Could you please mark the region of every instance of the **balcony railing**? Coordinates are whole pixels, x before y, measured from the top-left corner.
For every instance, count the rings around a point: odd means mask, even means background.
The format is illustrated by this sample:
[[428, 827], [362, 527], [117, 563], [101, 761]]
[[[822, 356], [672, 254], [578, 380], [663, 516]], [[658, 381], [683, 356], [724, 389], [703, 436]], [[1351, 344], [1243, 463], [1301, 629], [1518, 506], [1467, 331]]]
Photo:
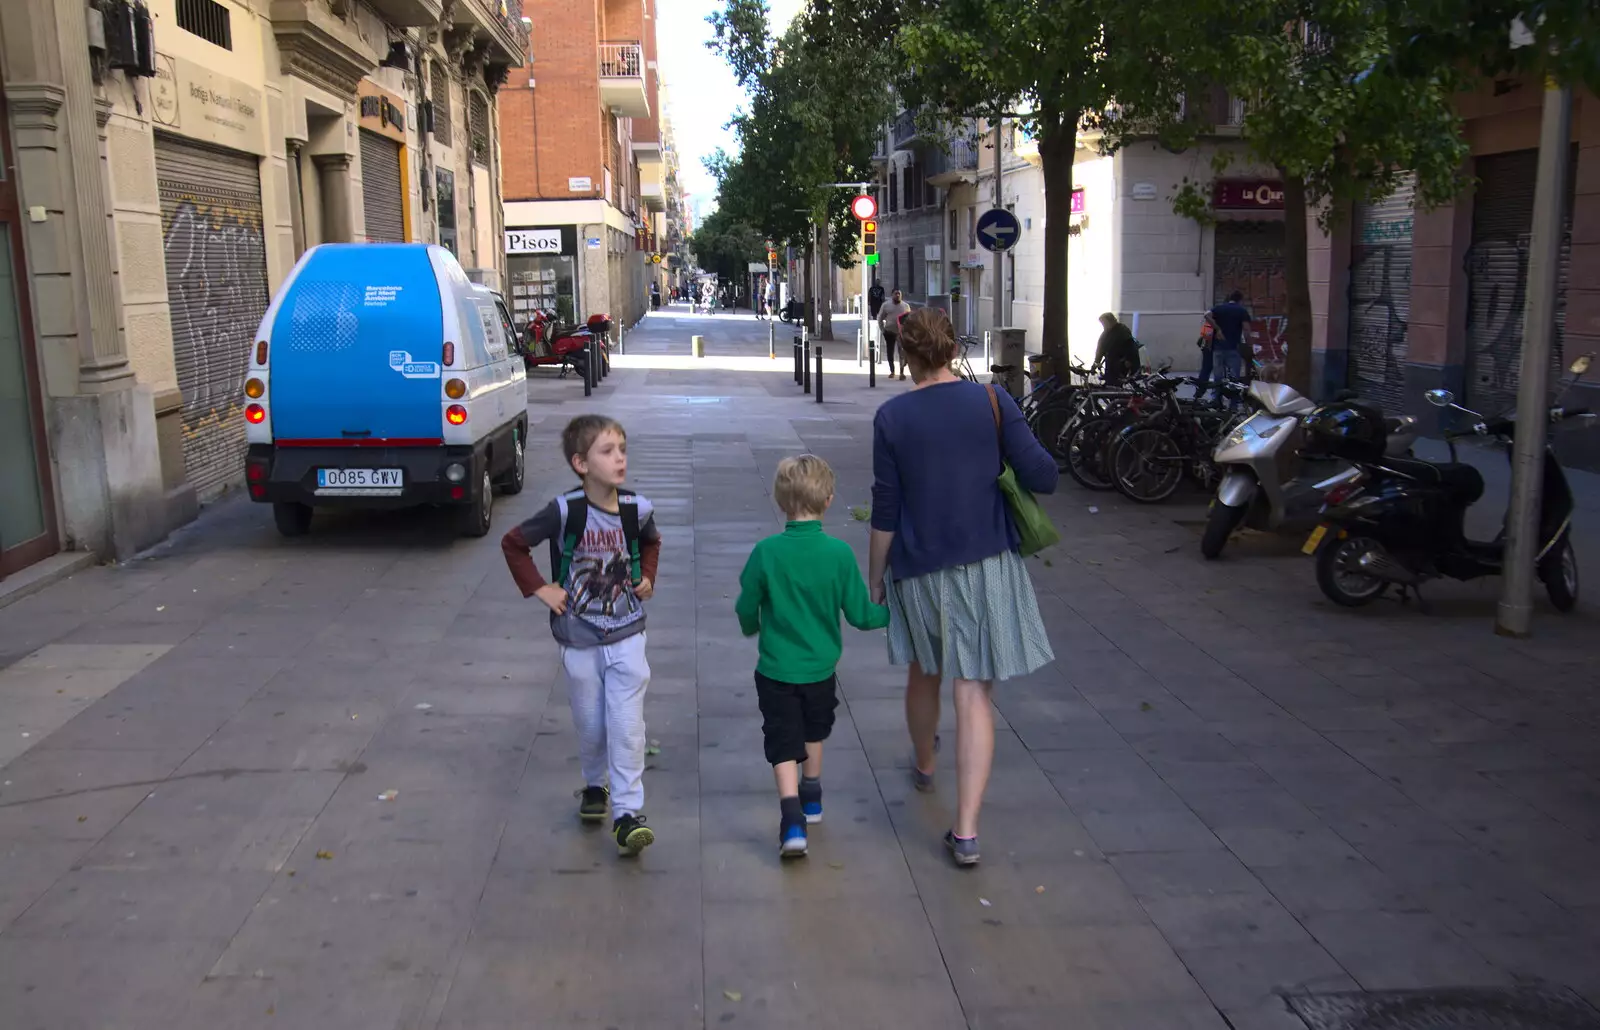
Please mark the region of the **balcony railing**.
[[908, 146], [917, 135], [916, 111], [907, 110], [899, 113], [896, 118], [891, 133], [891, 146], [896, 149]]
[[602, 42], [599, 46], [599, 73], [602, 78], [641, 78], [644, 73], [644, 60], [642, 44], [636, 42]]

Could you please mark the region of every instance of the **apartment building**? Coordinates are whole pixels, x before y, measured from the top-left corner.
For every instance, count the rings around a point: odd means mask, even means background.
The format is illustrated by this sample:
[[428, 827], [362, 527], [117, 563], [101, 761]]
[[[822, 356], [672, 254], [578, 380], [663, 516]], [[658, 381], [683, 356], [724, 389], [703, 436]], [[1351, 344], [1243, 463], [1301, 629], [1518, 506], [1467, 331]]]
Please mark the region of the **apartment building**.
[[510, 69], [524, 64], [528, 37], [518, 0], [116, 0], [90, 6], [78, 0], [11, 0], [0, 4], [0, 129], [7, 167], [0, 179], [0, 507], [0, 576], [65, 549], [123, 558], [154, 542], [243, 478], [242, 390], [248, 349], [271, 296], [304, 249], [326, 241], [427, 241], [448, 245], [477, 279], [498, 286], [503, 278], [496, 99]]
[[654, 218], [669, 211], [673, 178], [666, 169], [670, 147], [664, 136], [656, 46], [656, 0], [575, 0], [530, 8], [535, 46], [529, 65], [512, 71], [501, 104], [506, 169], [503, 181], [507, 222], [505, 240], [511, 301], [519, 317], [536, 308], [554, 309], [562, 320], [580, 320], [600, 311], [625, 325], [634, 323], [647, 310], [649, 282], [667, 262], [660, 248], [668, 227]]

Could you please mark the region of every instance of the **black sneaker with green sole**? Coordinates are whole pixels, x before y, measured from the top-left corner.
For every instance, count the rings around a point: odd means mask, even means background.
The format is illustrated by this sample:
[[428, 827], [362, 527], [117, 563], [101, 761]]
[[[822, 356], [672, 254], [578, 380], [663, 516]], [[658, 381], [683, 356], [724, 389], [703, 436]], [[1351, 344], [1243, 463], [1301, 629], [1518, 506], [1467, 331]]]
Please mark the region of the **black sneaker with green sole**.
[[578, 813], [581, 820], [594, 822], [603, 820], [607, 815], [609, 795], [607, 788], [596, 786], [587, 786], [575, 794], [579, 799]]
[[637, 855], [654, 842], [655, 836], [652, 830], [646, 825], [643, 817], [632, 814], [627, 814], [616, 820], [614, 827], [614, 832], [620, 855], [633, 856]]

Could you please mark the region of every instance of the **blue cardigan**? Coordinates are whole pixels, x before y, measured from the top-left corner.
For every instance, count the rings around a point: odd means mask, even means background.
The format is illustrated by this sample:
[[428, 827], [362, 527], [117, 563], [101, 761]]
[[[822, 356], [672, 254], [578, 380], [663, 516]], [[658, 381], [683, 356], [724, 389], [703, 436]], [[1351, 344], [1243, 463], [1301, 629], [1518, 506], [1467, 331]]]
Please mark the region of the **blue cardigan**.
[[[1001, 447], [986, 386], [962, 380], [918, 389], [890, 399], [879, 408], [874, 421], [874, 483], [871, 527], [896, 533], [889, 559], [892, 578], [896, 581], [979, 561], [1018, 547], [1019, 537], [996, 481], [1001, 471]], [[1004, 452], [1021, 485], [1038, 495], [1054, 492], [1059, 473], [1054, 459], [1032, 435], [1016, 403], [1004, 389], [997, 388], [1003, 430]]]

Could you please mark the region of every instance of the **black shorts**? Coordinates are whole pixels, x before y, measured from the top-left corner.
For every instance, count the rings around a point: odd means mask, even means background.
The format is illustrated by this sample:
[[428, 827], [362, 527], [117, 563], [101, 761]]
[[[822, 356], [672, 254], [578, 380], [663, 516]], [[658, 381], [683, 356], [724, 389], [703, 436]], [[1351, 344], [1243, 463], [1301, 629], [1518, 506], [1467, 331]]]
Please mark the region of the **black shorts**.
[[774, 765], [789, 761], [804, 762], [807, 756], [806, 743], [824, 741], [830, 736], [838, 703], [836, 677], [810, 684], [790, 684], [771, 679], [757, 672], [755, 678], [760, 710], [763, 716], [764, 749], [767, 760]]

